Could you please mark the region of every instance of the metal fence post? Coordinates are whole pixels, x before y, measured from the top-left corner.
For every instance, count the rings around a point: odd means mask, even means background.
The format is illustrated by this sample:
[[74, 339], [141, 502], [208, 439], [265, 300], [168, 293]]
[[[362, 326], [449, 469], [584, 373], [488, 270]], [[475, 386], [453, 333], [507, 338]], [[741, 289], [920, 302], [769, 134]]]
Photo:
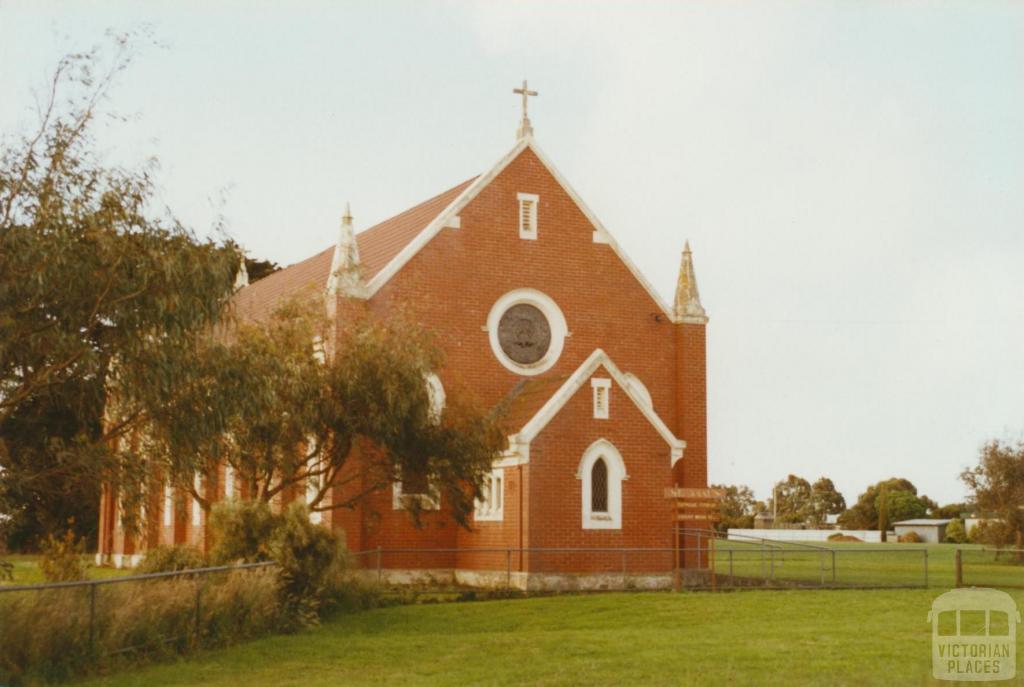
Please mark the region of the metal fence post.
[[955, 587], [959, 588], [963, 586], [962, 551], [960, 548], [955, 549]]
[[95, 657], [96, 652], [95, 641], [95, 621], [96, 601], [97, 585], [93, 583], [90, 587], [89, 612], [89, 644], [90, 654]]
[[774, 582], [775, 576], [775, 560], [774, 549], [770, 549], [770, 568], [771, 578]]
[[820, 582], [820, 586], [823, 587], [825, 586], [825, 564], [824, 553], [819, 554]]
[[196, 645], [198, 646], [200, 642], [201, 632], [201, 589], [202, 589], [199, 577], [195, 577], [196, 586], [195, 609], [195, 637]]
[[378, 545], [377, 550], [376, 562], [377, 572], [377, 582], [379, 586], [382, 581], [382, 547]]
[[928, 555], [928, 548], [923, 549], [924, 569], [924, 586], [926, 589], [929, 585]]
[[512, 549], [506, 549], [507, 558], [506, 565], [507, 569], [506, 588], [509, 591], [511, 591], [511, 572], [512, 562], [511, 564]]
[[729, 580], [730, 586], [735, 586], [734, 578], [733, 561], [733, 551], [731, 548], [728, 550], [729, 558]]
[[836, 551], [834, 548], [831, 552], [832, 577], [833, 585], [836, 581]]
[[622, 548], [622, 586], [623, 590], [627, 589], [627, 550]]

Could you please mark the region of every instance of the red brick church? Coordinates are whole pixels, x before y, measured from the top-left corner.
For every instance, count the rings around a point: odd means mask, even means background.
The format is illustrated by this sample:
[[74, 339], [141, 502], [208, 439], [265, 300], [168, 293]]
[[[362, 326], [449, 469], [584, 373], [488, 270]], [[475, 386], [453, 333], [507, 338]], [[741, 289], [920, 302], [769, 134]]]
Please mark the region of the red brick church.
[[[707, 319], [699, 298], [690, 249], [684, 248], [673, 306], [666, 304], [536, 143], [526, 110], [523, 84], [524, 111], [515, 146], [490, 169], [358, 234], [347, 211], [336, 245], [239, 290], [235, 301], [240, 317], [263, 319], [283, 300], [314, 288], [332, 299], [360, 297], [373, 312], [385, 313], [399, 304], [439, 334], [447, 364], [432, 381], [436, 401], [443, 403], [445, 381], [457, 378], [488, 404], [507, 404], [510, 431], [507, 449], [495, 458], [485, 500], [479, 502], [469, 531], [447, 518], [444, 503], [433, 503], [417, 528], [404, 510], [400, 482], [349, 510], [340, 509], [316, 515], [324, 525], [343, 531], [347, 546], [362, 564], [397, 582], [422, 575], [445, 576], [465, 584], [511, 583], [536, 589], [569, 578], [579, 580], [621, 570], [621, 548], [661, 548], [661, 552], [633, 552], [629, 569], [648, 573], [645, 586], [665, 584], [671, 568], [675, 506], [664, 494], [670, 486], [707, 486], [705, 330]], [[195, 502], [175, 513], [176, 495], [170, 489], [152, 506], [140, 542], [124, 535], [116, 516], [116, 499], [106, 494], [101, 509], [99, 561], [131, 565], [149, 544], [205, 543], [205, 513]], [[208, 488], [234, 493], [232, 475], [222, 473]]]

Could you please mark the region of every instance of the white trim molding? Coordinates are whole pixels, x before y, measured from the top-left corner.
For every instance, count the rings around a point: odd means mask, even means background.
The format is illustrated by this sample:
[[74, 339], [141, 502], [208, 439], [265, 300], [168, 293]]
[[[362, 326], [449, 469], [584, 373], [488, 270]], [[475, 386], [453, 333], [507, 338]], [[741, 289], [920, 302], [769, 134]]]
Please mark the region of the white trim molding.
[[[594, 442], [584, 453], [578, 466], [576, 477], [581, 483], [581, 512], [583, 529], [622, 529], [622, 482], [628, 479], [625, 463], [619, 451], [610, 441], [602, 438]], [[592, 478], [595, 466], [599, 460], [604, 462], [606, 473], [606, 503], [607, 507], [605, 511], [597, 511], [593, 509], [593, 487]]]
[[520, 239], [535, 240], [538, 238], [538, 220], [539, 198], [538, 194], [521, 193], [517, 193], [519, 216], [518, 226]]
[[430, 493], [415, 493], [403, 494], [402, 481], [396, 481], [392, 483], [393, 491], [392, 506], [393, 510], [407, 510], [410, 502], [417, 499], [421, 510], [440, 510], [440, 494], [435, 485], [431, 484], [428, 488]]
[[[565, 339], [568, 335], [567, 323], [563, 314], [556, 302], [544, 293], [532, 288], [521, 288], [507, 292], [496, 301], [489, 312], [486, 324], [490, 345], [495, 356], [504, 367], [515, 374], [526, 376], [535, 376], [548, 370], [558, 361], [563, 349]], [[546, 318], [550, 331], [550, 343], [547, 351], [538, 361], [530, 364], [521, 364], [508, 357], [502, 349], [499, 340], [499, 324], [502, 317], [510, 308], [520, 304], [527, 304], [536, 307]]]
[[504, 470], [500, 468], [495, 468], [486, 476], [483, 491], [483, 498], [475, 501], [474, 521], [503, 521], [504, 492], [505, 483], [504, 476]]
[[611, 380], [608, 378], [599, 378], [595, 377], [590, 379], [593, 395], [593, 417], [596, 419], [609, 419], [610, 415], [610, 394]]
[[594, 374], [599, 367], [603, 367], [628, 399], [629, 398], [669, 446], [670, 467], [682, 458], [686, 442], [676, 437], [654, 410], [629, 384], [625, 375], [614, 363], [602, 349], [596, 349], [548, 400], [532, 418], [524, 425], [520, 431], [509, 438], [509, 447], [520, 456], [525, 456], [524, 463], [529, 461], [528, 446]]
[[634, 392], [649, 406], [653, 408], [653, 401], [649, 390], [635, 374], [627, 372], [624, 376], [625, 376], [627, 383]]
[[442, 417], [446, 402], [446, 393], [442, 382], [439, 376], [433, 372], [425, 374], [425, 381], [429, 403], [429, 410], [430, 418], [435, 424], [439, 423]]
[[670, 322], [677, 322], [674, 312], [661, 297], [635, 264], [613, 238], [605, 227], [535, 142], [532, 135], [525, 136], [489, 170], [478, 177], [441, 212], [422, 229], [419, 234], [385, 265], [366, 285], [366, 298], [371, 297], [385, 284], [435, 236], [447, 227], [462, 226], [457, 215], [513, 161], [526, 149], [530, 148], [588, 220], [594, 228], [592, 242], [609, 246], [647, 292], [649, 296]]

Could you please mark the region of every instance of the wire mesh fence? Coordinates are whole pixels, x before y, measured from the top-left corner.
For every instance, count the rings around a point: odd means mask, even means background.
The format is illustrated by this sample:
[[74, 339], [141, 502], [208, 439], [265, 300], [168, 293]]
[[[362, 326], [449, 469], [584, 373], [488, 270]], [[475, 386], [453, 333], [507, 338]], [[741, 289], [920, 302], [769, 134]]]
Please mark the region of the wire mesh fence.
[[44, 665], [49, 677], [57, 677], [102, 658], [129, 654], [180, 653], [195, 647], [251, 636], [267, 631], [277, 616], [276, 562], [202, 568], [182, 571], [49, 584], [0, 586], [0, 684], [14, 671]]
[[990, 548], [958, 548], [956, 554], [957, 586], [996, 587], [1024, 589], [1024, 549]]
[[685, 588], [690, 589], [771, 587], [870, 588], [926, 587], [935, 582], [927, 548], [870, 547], [847, 549], [789, 543], [714, 541], [709, 537], [686, 540], [687, 547], [580, 548], [378, 548], [353, 553], [356, 570], [364, 579], [385, 586], [417, 585], [425, 588], [444, 589], [470, 587], [539, 592]]

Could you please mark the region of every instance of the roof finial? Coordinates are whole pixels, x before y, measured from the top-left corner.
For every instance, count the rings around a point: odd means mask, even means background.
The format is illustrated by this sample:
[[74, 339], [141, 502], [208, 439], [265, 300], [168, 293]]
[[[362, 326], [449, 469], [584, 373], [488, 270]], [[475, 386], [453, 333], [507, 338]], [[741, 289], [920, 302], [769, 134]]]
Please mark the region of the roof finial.
[[706, 323], [708, 319], [701, 303], [693, 263], [691, 250], [687, 239], [684, 246], [677, 284], [674, 307], [674, 315], [677, 321], [691, 323]]
[[335, 247], [331, 268], [327, 283], [327, 294], [333, 296], [341, 292], [351, 296], [362, 297], [365, 293], [365, 289], [360, 272], [360, 260], [349, 203], [346, 203], [345, 213], [342, 217], [339, 234], [338, 241]]
[[538, 91], [532, 91], [528, 89], [527, 81], [523, 79], [522, 87], [514, 89], [513, 93], [522, 95], [522, 119], [517, 134], [517, 140], [533, 135], [533, 131], [531, 123], [528, 117], [528, 96], [539, 96]]
[[245, 254], [240, 252], [239, 257], [240, 262], [238, 271], [236, 274], [234, 285], [233, 287], [236, 292], [249, 285], [249, 278], [246, 265]]

